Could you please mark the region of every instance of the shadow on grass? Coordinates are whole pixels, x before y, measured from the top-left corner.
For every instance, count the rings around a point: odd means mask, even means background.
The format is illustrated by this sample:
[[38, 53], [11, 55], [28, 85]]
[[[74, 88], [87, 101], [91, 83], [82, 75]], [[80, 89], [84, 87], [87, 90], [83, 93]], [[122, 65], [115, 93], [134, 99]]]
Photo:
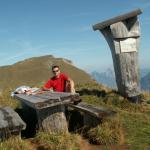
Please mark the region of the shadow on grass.
[[79, 91], [76, 92], [78, 93], [82, 96], [83, 95], [92, 95], [100, 97], [104, 97], [108, 94], [103, 90], [91, 89], [84, 89], [86, 88], [83, 89]]

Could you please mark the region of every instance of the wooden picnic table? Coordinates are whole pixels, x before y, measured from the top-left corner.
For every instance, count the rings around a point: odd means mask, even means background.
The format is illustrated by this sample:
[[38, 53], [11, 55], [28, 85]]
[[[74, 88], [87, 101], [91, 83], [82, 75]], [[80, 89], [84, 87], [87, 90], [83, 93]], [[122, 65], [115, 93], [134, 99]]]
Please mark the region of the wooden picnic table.
[[[83, 115], [84, 119], [83, 122], [84, 126], [94, 127], [101, 122], [102, 119], [108, 117], [115, 116], [116, 112], [110, 109], [102, 107], [96, 107], [92, 105], [85, 103], [80, 103], [80, 97], [78, 93], [70, 94], [72, 93], [60, 92], [56, 92], [44, 91], [43, 93], [35, 94], [36, 95], [21, 94], [17, 94], [16, 93], [15, 98], [21, 101], [24, 117], [27, 122], [27, 125], [31, 123], [33, 119], [37, 118], [37, 122], [38, 128], [44, 130], [42, 131], [62, 132], [68, 132], [68, 125], [65, 113], [67, 107], [77, 110], [84, 113]], [[74, 121], [78, 122], [78, 119]]]
[[43, 130], [45, 131], [64, 132], [68, 132], [67, 119], [66, 121], [65, 110], [65, 104], [72, 104], [80, 100], [79, 94], [77, 93], [74, 94], [65, 92], [57, 92], [43, 91], [45, 92], [35, 94], [35, 95], [29, 94], [31, 95], [25, 94], [15, 94], [15, 98], [19, 100], [21, 103], [23, 111], [24, 118], [27, 120], [31, 122], [33, 119], [32, 115], [35, 114], [34, 117], [38, 118], [37, 119], [38, 128]]

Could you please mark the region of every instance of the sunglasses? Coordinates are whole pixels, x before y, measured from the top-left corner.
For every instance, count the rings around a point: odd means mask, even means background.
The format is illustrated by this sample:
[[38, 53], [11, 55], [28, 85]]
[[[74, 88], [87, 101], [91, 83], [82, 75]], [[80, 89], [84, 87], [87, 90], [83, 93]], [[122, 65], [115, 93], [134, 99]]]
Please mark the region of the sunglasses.
[[52, 72], [54, 73], [59, 72], [59, 68], [58, 70], [53, 70]]

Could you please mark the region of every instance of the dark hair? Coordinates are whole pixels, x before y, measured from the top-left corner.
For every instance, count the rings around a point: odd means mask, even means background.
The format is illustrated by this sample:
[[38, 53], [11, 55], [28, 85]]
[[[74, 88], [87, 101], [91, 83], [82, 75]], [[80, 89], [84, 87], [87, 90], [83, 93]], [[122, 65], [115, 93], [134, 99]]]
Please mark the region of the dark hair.
[[54, 68], [58, 68], [59, 70], [59, 66], [58, 65], [54, 65], [53, 67], [52, 65], [52, 71]]

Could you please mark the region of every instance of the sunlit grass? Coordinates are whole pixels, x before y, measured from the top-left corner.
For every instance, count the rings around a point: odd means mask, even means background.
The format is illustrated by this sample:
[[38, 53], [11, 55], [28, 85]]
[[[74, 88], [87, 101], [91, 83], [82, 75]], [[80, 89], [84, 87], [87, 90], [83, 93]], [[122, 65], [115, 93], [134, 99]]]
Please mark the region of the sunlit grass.
[[8, 106], [12, 108], [20, 107], [18, 106], [20, 105], [18, 101], [11, 97], [11, 90], [9, 89], [7, 89], [3, 91], [0, 96], [0, 107], [3, 107]]
[[43, 149], [56, 150], [80, 150], [80, 139], [79, 135], [75, 134], [65, 133], [49, 133], [39, 132], [36, 137], [35, 140], [35, 142], [38, 142], [40, 148], [41, 146]]
[[150, 148], [150, 117], [148, 115], [141, 113], [135, 113], [121, 112], [121, 114], [120, 114], [122, 126], [124, 127], [125, 131], [125, 144], [128, 145], [129, 149], [136, 150], [142, 150], [140, 149], [149, 150]]
[[[96, 106], [103, 106], [111, 108], [117, 111], [120, 119], [119, 118], [120, 123], [119, 123], [121, 128], [120, 129], [123, 129], [124, 135], [125, 140], [124, 143], [128, 149], [133, 149], [131, 150], [140, 149], [149, 150], [150, 148], [150, 116], [149, 118], [150, 112], [150, 106], [148, 102], [149, 102], [150, 98], [150, 93], [142, 93], [143, 95], [143, 99], [145, 99], [147, 103], [137, 104], [131, 103], [126, 99], [118, 94], [113, 90], [108, 90], [110, 91], [105, 91], [105, 95], [101, 96], [94, 93], [90, 94], [88, 93], [83, 94], [82, 97], [83, 101], [92, 104]], [[106, 146], [111, 145], [109, 144], [115, 142], [117, 143], [119, 139], [119, 127], [119, 125], [117, 129], [117, 125], [114, 130], [110, 130], [112, 129], [111, 127], [113, 123], [110, 120], [109, 122], [105, 122], [92, 129], [88, 132], [89, 136], [89, 139], [96, 143], [105, 145]], [[99, 92], [103, 91], [98, 87]]]
[[120, 121], [118, 116], [117, 116], [113, 118], [110, 118], [106, 120], [103, 121], [102, 124], [99, 125], [95, 128], [89, 130], [88, 132], [88, 136], [90, 140], [91, 141], [97, 144], [109, 145], [113, 144], [117, 144], [119, 142], [120, 134]]
[[[117, 111], [118, 115], [116, 118], [112, 118], [104, 121], [96, 127], [91, 129], [87, 132], [89, 141], [96, 143], [101, 145], [108, 146], [112, 144], [118, 144], [120, 137], [120, 130], [123, 129], [124, 131], [124, 139], [125, 137], [124, 143], [128, 148], [133, 150], [135, 149], [139, 149], [149, 150], [150, 148], [150, 106], [149, 102], [150, 98], [150, 93], [143, 92], [143, 97], [147, 102], [143, 104], [138, 104], [130, 103], [128, 100], [121, 96], [115, 91], [110, 89], [106, 89], [102, 86], [98, 84], [90, 84], [88, 83], [83, 85], [77, 85], [77, 91], [81, 92], [81, 97], [82, 101], [96, 106], [101, 106], [110, 108]], [[33, 140], [37, 146], [44, 149], [57, 150], [80, 150], [80, 136], [76, 134], [63, 134], [49, 133], [39, 132]], [[12, 137], [13, 141], [9, 139], [3, 142], [1, 142], [0, 149], [9, 150], [30, 149], [31, 145], [25, 140], [17, 139]], [[11, 90], [7, 89], [1, 93], [0, 98], [0, 103], [1, 107], [5, 106], [9, 106], [15, 109], [19, 106], [19, 102], [16, 100], [10, 97]], [[11, 146], [15, 142], [19, 144], [15, 144]]]
[[30, 144], [29, 146], [29, 142], [26, 141], [21, 139], [20, 137], [13, 137], [9, 138], [9, 139], [2, 142], [0, 142], [0, 150], [33, 150], [31, 146]]

